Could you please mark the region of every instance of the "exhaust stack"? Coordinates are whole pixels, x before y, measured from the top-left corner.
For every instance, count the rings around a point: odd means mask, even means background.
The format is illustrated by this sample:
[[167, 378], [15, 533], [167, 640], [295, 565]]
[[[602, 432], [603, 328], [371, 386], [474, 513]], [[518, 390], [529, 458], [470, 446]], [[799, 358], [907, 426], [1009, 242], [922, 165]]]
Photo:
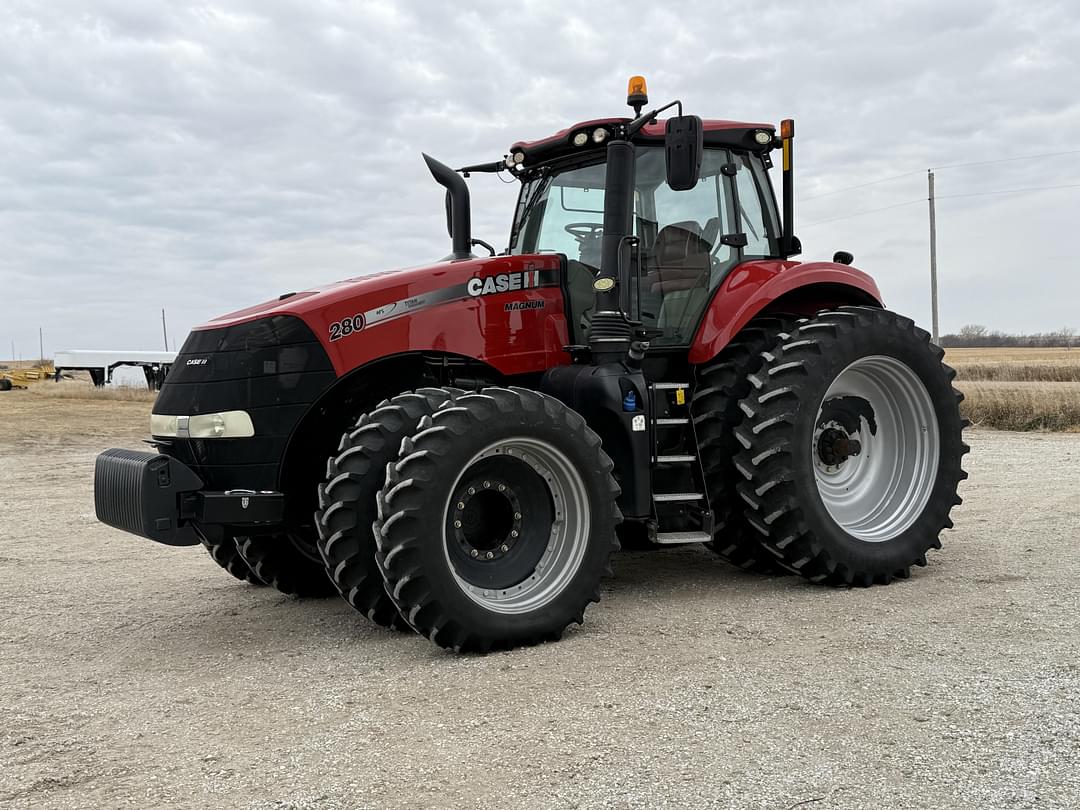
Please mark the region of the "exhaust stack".
[[447, 259], [456, 260], [474, 258], [472, 251], [470, 200], [468, 186], [460, 175], [444, 164], [426, 154], [421, 153], [435, 180], [446, 189], [447, 228], [453, 243], [452, 253]]

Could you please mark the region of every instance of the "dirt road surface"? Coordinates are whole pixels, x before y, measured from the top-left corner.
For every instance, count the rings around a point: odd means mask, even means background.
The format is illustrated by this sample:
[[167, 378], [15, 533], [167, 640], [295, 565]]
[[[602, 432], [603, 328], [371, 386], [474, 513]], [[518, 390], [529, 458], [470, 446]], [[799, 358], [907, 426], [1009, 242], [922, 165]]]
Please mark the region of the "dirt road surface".
[[381, 631], [337, 600], [299, 601], [233, 581], [199, 548], [167, 549], [96, 524], [91, 497], [93, 456], [108, 445], [139, 447], [149, 405], [135, 402], [41, 401], [23, 391], [0, 399], [0, 808], [225, 807], [254, 808], [578, 807], [765, 808], [1076, 808], [1080, 799], [1080, 436], [972, 432], [966, 500], [941, 550], [907, 582], [865, 590], [825, 590], [792, 578], [763, 578], [737, 573], [699, 548], [619, 555], [602, 600], [561, 643], [483, 657], [446, 654], [419, 637]]

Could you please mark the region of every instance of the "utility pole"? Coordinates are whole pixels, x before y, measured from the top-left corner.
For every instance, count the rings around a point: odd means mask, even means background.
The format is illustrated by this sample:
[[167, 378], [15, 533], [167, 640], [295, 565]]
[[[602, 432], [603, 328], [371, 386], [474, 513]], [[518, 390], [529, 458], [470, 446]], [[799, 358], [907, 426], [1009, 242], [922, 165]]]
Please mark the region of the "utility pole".
[[932, 325], [932, 338], [936, 344], [939, 340], [939, 321], [937, 275], [936, 213], [935, 208], [934, 174], [932, 170], [928, 170], [928, 191], [930, 240], [930, 265], [931, 287]]
[[169, 350], [166, 321], [166, 313], [164, 308], [162, 308], [162, 319], [163, 333], [165, 345], [165, 351]]
[[42, 327], [39, 327], [39, 362], [43, 364], [45, 359], [44, 355], [43, 346], [43, 331]]

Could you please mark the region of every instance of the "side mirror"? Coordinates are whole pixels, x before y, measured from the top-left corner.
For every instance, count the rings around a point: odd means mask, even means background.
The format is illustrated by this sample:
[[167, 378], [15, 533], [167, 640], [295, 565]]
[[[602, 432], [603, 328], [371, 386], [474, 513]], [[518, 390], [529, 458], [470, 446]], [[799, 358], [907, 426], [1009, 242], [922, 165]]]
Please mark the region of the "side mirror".
[[689, 190], [695, 187], [698, 182], [703, 153], [703, 126], [699, 116], [678, 116], [666, 119], [665, 136], [665, 149], [667, 182], [671, 189], [677, 191]]

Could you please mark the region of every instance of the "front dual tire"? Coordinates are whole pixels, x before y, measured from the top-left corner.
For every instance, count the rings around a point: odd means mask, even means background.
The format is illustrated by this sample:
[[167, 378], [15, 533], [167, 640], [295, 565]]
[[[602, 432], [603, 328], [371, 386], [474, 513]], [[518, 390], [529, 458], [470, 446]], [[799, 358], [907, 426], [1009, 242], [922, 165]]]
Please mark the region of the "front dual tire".
[[622, 519], [615, 504], [619, 489], [611, 474], [613, 464], [601, 448], [600, 440], [577, 413], [550, 397], [521, 388], [492, 388], [458, 397], [421, 421], [417, 434], [402, 444], [400, 459], [388, 469], [386, 483], [379, 494], [375, 534], [378, 561], [387, 593], [408, 625], [441, 646], [461, 651], [483, 652], [557, 639], [570, 623], [581, 623], [588, 604], [599, 600], [599, 587], [616, 544], [614, 527]]

